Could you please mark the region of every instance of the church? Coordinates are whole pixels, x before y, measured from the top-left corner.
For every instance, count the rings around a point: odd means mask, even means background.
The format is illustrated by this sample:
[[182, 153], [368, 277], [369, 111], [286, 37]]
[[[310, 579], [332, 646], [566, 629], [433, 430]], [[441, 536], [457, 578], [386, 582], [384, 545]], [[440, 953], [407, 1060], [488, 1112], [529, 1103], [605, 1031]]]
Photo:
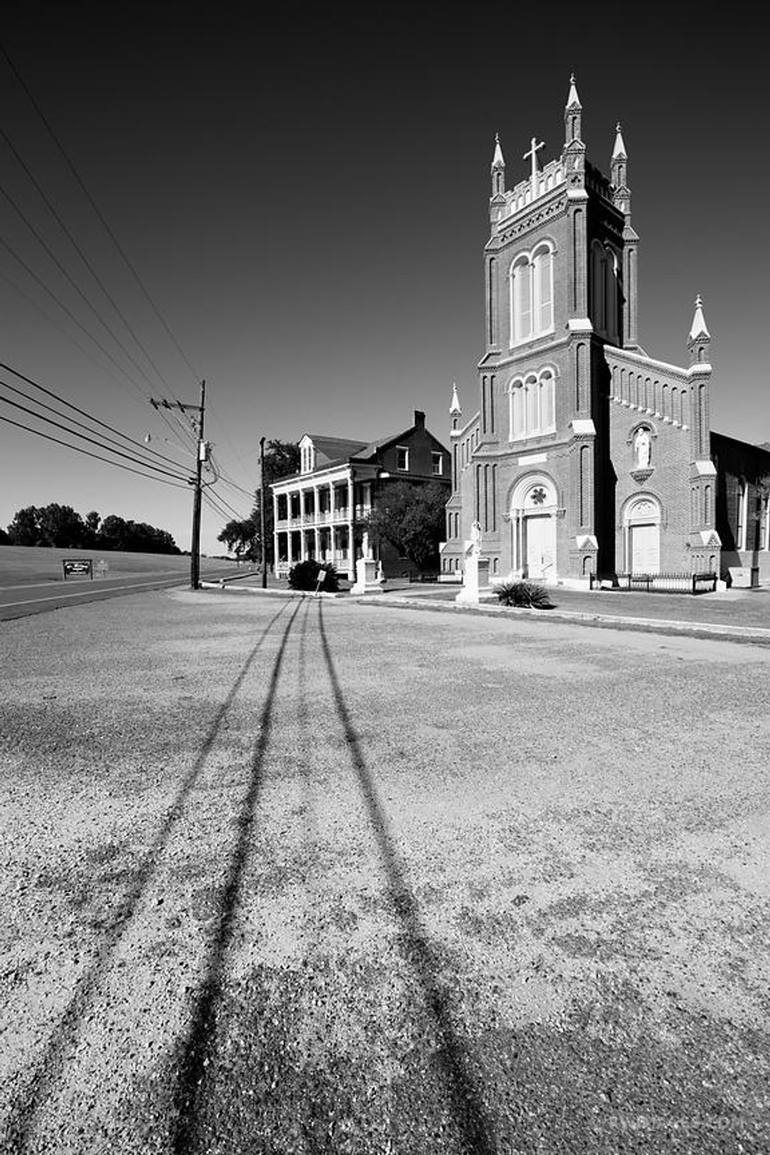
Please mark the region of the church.
[[518, 576], [552, 584], [588, 582], [590, 575], [715, 573], [741, 582], [770, 580], [770, 446], [756, 446], [711, 432], [711, 340], [700, 295], [695, 300], [683, 366], [651, 357], [638, 342], [637, 262], [639, 238], [633, 227], [626, 147], [618, 124], [607, 175], [589, 161], [581, 134], [582, 109], [573, 75], [564, 112], [564, 142], [560, 156], [540, 164], [541, 143], [534, 137], [526, 154], [531, 174], [512, 188], [506, 188], [504, 155], [497, 137], [491, 168], [490, 235], [484, 251], [485, 351], [479, 364], [478, 409], [465, 419], [456, 387], [450, 400], [452, 493], [447, 505], [447, 539], [441, 550], [442, 580], [460, 577], [466, 544], [473, 538], [489, 562], [490, 579]]

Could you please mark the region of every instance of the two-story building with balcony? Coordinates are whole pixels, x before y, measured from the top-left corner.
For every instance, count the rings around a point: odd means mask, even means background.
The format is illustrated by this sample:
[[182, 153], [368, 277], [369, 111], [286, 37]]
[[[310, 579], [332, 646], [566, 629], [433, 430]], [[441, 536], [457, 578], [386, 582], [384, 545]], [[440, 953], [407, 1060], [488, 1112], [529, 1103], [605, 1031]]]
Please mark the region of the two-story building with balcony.
[[305, 433], [300, 440], [300, 472], [273, 484], [275, 573], [284, 578], [296, 562], [310, 559], [333, 564], [341, 576], [355, 577], [355, 561], [360, 557], [379, 558], [385, 577], [409, 573], [413, 567], [384, 541], [374, 548], [366, 529], [366, 518], [386, 496], [389, 484], [402, 480], [413, 484], [440, 483], [450, 495], [450, 458], [448, 450], [425, 428], [425, 413], [415, 409], [413, 426], [398, 433], [370, 442]]

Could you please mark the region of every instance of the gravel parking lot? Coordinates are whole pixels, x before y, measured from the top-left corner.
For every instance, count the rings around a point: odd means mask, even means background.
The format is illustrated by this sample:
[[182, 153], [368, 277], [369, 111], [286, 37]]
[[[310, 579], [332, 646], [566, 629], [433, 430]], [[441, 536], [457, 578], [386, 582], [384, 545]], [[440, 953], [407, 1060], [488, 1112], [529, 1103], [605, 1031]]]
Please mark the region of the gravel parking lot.
[[154, 1155], [321, 1152], [380, 1153], [646, 1152], [765, 1153], [769, 1150], [770, 650], [727, 642], [362, 606], [341, 601], [175, 591], [128, 597], [5, 623], [0, 741], [4, 830], [0, 863], [0, 1151], [9, 1155]]

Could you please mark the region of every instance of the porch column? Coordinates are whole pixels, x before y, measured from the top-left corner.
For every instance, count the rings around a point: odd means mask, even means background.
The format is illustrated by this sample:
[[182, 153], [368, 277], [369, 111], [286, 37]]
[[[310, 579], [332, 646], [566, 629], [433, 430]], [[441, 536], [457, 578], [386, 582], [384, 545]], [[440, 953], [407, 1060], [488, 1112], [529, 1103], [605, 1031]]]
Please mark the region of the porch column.
[[348, 521], [349, 543], [349, 573], [355, 577], [355, 549], [354, 540], [355, 509], [354, 502], [354, 483], [352, 475], [348, 479]]

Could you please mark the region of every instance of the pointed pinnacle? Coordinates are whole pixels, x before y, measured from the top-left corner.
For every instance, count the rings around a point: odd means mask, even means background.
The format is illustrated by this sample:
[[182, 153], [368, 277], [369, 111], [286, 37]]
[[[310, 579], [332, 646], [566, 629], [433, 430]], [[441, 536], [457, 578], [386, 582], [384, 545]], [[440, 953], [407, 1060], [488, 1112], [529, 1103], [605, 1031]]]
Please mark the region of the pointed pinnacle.
[[582, 107], [578, 96], [575, 77], [573, 72], [570, 77], [570, 86], [566, 108], [576, 107], [579, 109]]
[[695, 302], [695, 311], [689, 337], [691, 341], [701, 336], [703, 336], [710, 339], [710, 334], [708, 330], [703, 312], [703, 302], [700, 294], [698, 292]]
[[619, 121], [616, 125], [616, 136], [612, 155], [612, 159], [627, 159], [627, 155], [621, 131], [621, 125]]
[[449, 413], [450, 415], [461, 414], [461, 408], [457, 391], [456, 383], [453, 383], [452, 396]]

